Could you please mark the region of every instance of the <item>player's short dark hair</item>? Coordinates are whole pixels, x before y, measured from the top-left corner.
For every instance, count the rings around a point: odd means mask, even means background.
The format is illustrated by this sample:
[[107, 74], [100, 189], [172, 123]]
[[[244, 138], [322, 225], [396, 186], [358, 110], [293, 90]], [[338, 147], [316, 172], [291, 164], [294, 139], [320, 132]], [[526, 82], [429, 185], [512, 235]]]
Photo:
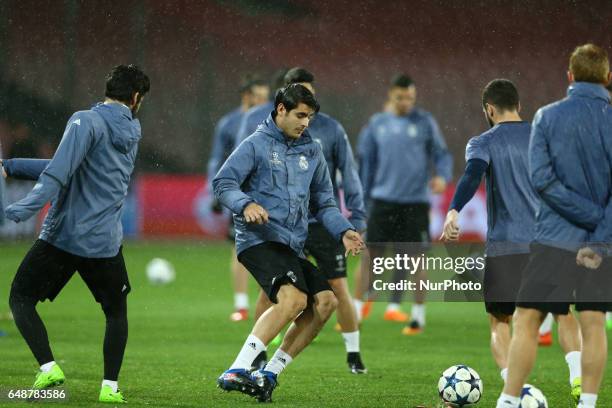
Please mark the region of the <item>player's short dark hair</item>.
[[275, 114], [278, 108], [278, 105], [282, 103], [289, 112], [294, 109], [301, 103], [305, 104], [311, 108], [316, 112], [319, 112], [320, 106], [313, 93], [311, 92], [304, 86], [296, 83], [297, 84], [290, 84], [285, 87], [277, 91], [275, 98]]
[[487, 103], [493, 105], [503, 111], [513, 111], [518, 109], [520, 101], [518, 91], [513, 82], [507, 79], [494, 79], [486, 85], [482, 93], [482, 101], [483, 109]]
[[282, 88], [285, 84], [284, 77], [288, 70], [286, 67], [284, 67], [279, 69], [272, 75], [271, 82], [270, 84], [273, 91], [276, 92], [277, 90]]
[[577, 47], [571, 55], [570, 59], [569, 70], [573, 75], [575, 81], [587, 82], [605, 84], [608, 80], [608, 74], [610, 70], [608, 55], [604, 49], [593, 44], [587, 44]]
[[105, 97], [130, 104], [135, 93], [139, 93], [141, 99], [150, 89], [150, 81], [148, 77], [140, 68], [135, 65], [121, 65], [115, 66], [107, 76], [106, 81], [106, 86]]
[[290, 69], [289, 69], [285, 75], [284, 79], [285, 85], [297, 83], [314, 83], [314, 75], [309, 71], [304, 68], [300, 67], [295, 67]]
[[416, 84], [414, 82], [413, 80], [409, 75], [405, 74], [396, 74], [392, 79], [391, 83], [391, 87], [407, 88]]
[[240, 94], [243, 94], [252, 91], [253, 87], [258, 86], [269, 86], [264, 80], [259, 77], [254, 75], [248, 74], [242, 79], [239, 90]]

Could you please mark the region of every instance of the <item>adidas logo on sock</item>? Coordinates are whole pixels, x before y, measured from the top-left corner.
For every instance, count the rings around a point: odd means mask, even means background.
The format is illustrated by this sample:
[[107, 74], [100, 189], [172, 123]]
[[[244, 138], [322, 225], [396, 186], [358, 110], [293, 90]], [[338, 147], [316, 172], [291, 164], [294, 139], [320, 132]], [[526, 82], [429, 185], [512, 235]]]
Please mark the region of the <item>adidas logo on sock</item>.
[[286, 359], [281, 357], [278, 358], [278, 359], [282, 364], [286, 365]]
[[253, 350], [256, 350], [256, 344], [254, 343], [248, 343], [249, 346], [253, 348]]

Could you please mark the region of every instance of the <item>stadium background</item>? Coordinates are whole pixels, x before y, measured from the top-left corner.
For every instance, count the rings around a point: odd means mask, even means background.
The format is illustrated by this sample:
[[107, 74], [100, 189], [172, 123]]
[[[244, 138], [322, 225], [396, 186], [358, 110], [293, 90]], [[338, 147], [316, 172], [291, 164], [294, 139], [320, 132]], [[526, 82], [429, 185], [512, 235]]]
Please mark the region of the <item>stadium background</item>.
[[[455, 180], [462, 170], [465, 141], [487, 128], [480, 106], [480, 90], [491, 78], [506, 77], [516, 82], [521, 93], [524, 119], [530, 120], [538, 107], [565, 95], [567, 57], [575, 45], [588, 41], [611, 47], [612, 4], [608, 1], [378, 1], [234, 0], [200, 1], [0, 0], [0, 140], [4, 157], [51, 157], [71, 112], [91, 106], [103, 96], [104, 77], [112, 65], [128, 62], [140, 64], [152, 79], [152, 89], [140, 114], [143, 130], [138, 163], [124, 217], [126, 236], [143, 239], [129, 244], [125, 250], [134, 291], [130, 298], [131, 336], [122, 378], [133, 406], [201, 406], [201, 400], [216, 406], [235, 406], [242, 398], [220, 396], [214, 388], [214, 379], [234, 355], [249, 327], [227, 322], [231, 299], [228, 271], [229, 244], [182, 240], [186, 238], [223, 238], [225, 221], [209, 213], [204, 173], [216, 120], [238, 104], [237, 83], [245, 73], [256, 73], [267, 79], [279, 67], [304, 66], [316, 73], [316, 86], [323, 110], [343, 122], [353, 144], [370, 115], [381, 109], [391, 75], [406, 71], [417, 81], [418, 105], [432, 112], [439, 122], [455, 160]], [[280, 406], [402, 406], [415, 402], [433, 406], [438, 374], [450, 364], [465, 362], [478, 370], [485, 381], [485, 398], [480, 406], [491, 406], [502, 383], [488, 351], [488, 328], [483, 308], [477, 304], [448, 307], [442, 303], [430, 305], [428, 330], [423, 337], [404, 342], [399, 336], [399, 327], [371, 318], [363, 328], [363, 354], [373, 374], [367, 378], [347, 378], [342, 363], [342, 344], [328, 326], [320, 342], [289, 370], [278, 395]], [[98, 385], [100, 343], [104, 319], [81, 281], [75, 278], [54, 305], [40, 305], [58, 355], [67, 361], [75, 406], [85, 406]], [[0, 331], [9, 335], [0, 339], [0, 386], [29, 383], [34, 362], [12, 323], [5, 320], [6, 300], [0, 306]], [[41, 219], [22, 224], [7, 223], [0, 231], [0, 300], [6, 299], [14, 272]], [[542, 388], [554, 406], [565, 406], [565, 366], [558, 346], [542, 351], [532, 382]], [[143, 271], [148, 260], [159, 255], [175, 264], [179, 278], [168, 290], [147, 286]], [[487, 223], [482, 192], [466, 211], [471, 237], [482, 238]], [[442, 197], [434, 197], [432, 229], [438, 228], [453, 187]], [[27, 194], [32, 184], [9, 182], [9, 202]], [[612, 398], [612, 384], [608, 375], [600, 396], [605, 402]], [[309, 376], [313, 371], [334, 375], [332, 388], [322, 378]], [[154, 237], [170, 238], [176, 242], [148, 240]]]
[[[390, 77], [396, 72], [407, 72], [415, 78], [418, 88], [418, 104], [436, 115], [455, 159], [455, 175], [462, 171], [465, 141], [486, 128], [479, 101], [481, 87], [493, 77], [506, 77], [516, 82], [521, 93], [524, 119], [530, 120], [536, 108], [564, 95], [567, 56], [575, 44], [587, 41], [610, 45], [612, 34], [606, 27], [612, 16], [612, 7], [608, 1], [547, 1], [513, 2], [497, 1], [407, 2], [345, 1], [317, 2], [302, 0], [175, 1], [171, 2], [132, 0], [121, 2], [62, 0], [58, 1], [8, 0], [0, 2], [0, 139], [5, 157], [51, 157], [70, 112], [88, 107], [101, 98], [105, 73], [115, 64], [133, 62], [143, 66], [154, 84], [141, 113], [143, 134], [125, 230], [131, 235], [149, 236], [163, 234], [222, 237], [224, 227], [206, 212], [206, 191], [200, 191], [215, 122], [238, 103], [237, 84], [246, 73], [255, 73], [267, 79], [278, 67], [304, 66], [316, 73], [316, 86], [323, 110], [342, 121], [353, 144], [370, 115], [381, 109]], [[482, 201], [469, 228], [482, 237]], [[32, 224], [4, 230], [3, 236], [26, 235], [34, 229]], [[441, 215], [434, 204], [433, 228], [435, 233]], [[19, 197], [19, 190], [9, 197]]]

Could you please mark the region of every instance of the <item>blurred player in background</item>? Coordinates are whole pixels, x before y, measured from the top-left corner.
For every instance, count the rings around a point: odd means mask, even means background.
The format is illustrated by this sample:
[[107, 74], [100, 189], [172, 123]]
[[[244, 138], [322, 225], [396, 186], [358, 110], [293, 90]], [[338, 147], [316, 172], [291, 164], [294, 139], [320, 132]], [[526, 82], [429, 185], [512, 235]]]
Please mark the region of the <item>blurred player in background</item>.
[[52, 302], [77, 270], [103, 310], [106, 318], [106, 328], [103, 351], [104, 357], [104, 375], [99, 396], [100, 402], [119, 403], [126, 402], [118, 387], [118, 379], [128, 335], [127, 300], [130, 286], [122, 252], [122, 238], [121, 215], [141, 136], [140, 122], [135, 117], [150, 86], [149, 78], [136, 66], [115, 66], [107, 77], [105, 101], [88, 110], [76, 112], [70, 119], [56, 153], [46, 166], [33, 190], [23, 199], [6, 208], [6, 218], [16, 222], [24, 221], [37, 214], [49, 200], [53, 203], [45, 219], [40, 236], [23, 260], [12, 283], [9, 302], [17, 327], [40, 365], [33, 389], [42, 389], [61, 384], [65, 381], [64, 373], [55, 361], [50, 347], [46, 329], [36, 310], [37, 303], [48, 299]]
[[[277, 92], [274, 110], [256, 132], [241, 143], [224, 164], [213, 181], [215, 194], [222, 204], [232, 210], [235, 218], [238, 260], [250, 271], [273, 304], [257, 321], [233, 364], [218, 379], [218, 386], [227, 391], [237, 390], [256, 397], [263, 402], [269, 402], [277, 382], [277, 377], [294, 358], [311, 343], [335, 309], [337, 301], [325, 275], [304, 258], [303, 250], [308, 233], [309, 209], [337, 241], [342, 241], [347, 253], [358, 253], [364, 245], [361, 237], [348, 220], [342, 216], [336, 202], [328, 168], [321, 149], [306, 130], [319, 107], [314, 95], [303, 85], [291, 84]], [[282, 343], [266, 366], [252, 375], [249, 371], [254, 360], [289, 322], [291, 323]]]
[[[311, 213], [308, 226], [308, 237], [305, 244], [305, 253], [315, 259], [318, 268], [326, 277], [338, 301], [337, 318], [345, 344], [349, 369], [354, 375], [368, 372], [360, 356], [360, 332], [355, 308], [348, 288], [346, 259], [341, 245]], [[346, 207], [351, 214], [349, 220], [357, 230], [363, 232], [367, 226], [361, 185], [354, 162], [353, 153], [346, 132], [340, 123], [325, 113], [318, 112], [309, 124], [308, 132], [312, 139], [320, 145], [327, 164], [338, 206], [340, 202], [336, 174], [340, 173]], [[301, 84], [314, 94], [314, 75], [305, 69], [297, 67], [289, 70], [285, 76], [285, 84]], [[262, 291], [259, 298], [257, 310], [262, 312], [272, 304]]]
[[[383, 256], [387, 248], [381, 243], [398, 243], [393, 250], [402, 251], [400, 243], [419, 243], [423, 251], [429, 246], [429, 192], [441, 194], [452, 177], [452, 158], [436, 121], [430, 113], [416, 107], [416, 86], [408, 75], [398, 75], [392, 81], [389, 93], [391, 111], [375, 114], [360, 134], [358, 148], [360, 167], [359, 171], [369, 212], [367, 232], [367, 241], [379, 246], [368, 246], [370, 258]], [[402, 291], [394, 291], [384, 316], [385, 320], [409, 322], [402, 332], [407, 335], [419, 334], [425, 325], [425, 292], [417, 292], [412, 310], [412, 320], [408, 321], [408, 316], [400, 310]], [[398, 282], [406, 277], [406, 271], [396, 269], [394, 281]], [[418, 271], [415, 278], [424, 279], [424, 271]], [[432, 166], [436, 175], [431, 177]]]
[[582, 391], [578, 407], [583, 408], [595, 408], [607, 358], [607, 343], [605, 327], [605, 312], [610, 310], [610, 275], [598, 269], [612, 239], [612, 111], [609, 92], [604, 88], [611, 80], [607, 53], [599, 47], [588, 44], [576, 48], [570, 58], [568, 77], [570, 84], [566, 98], [542, 108], [535, 114], [529, 149], [529, 169], [532, 183], [539, 195], [535, 239], [531, 247], [530, 260], [523, 273], [508, 360], [508, 378], [497, 404], [497, 408], [518, 408], [520, 401], [521, 390], [532, 368], [536, 358], [538, 329], [546, 313], [568, 314], [574, 299], [579, 313], [580, 326], [583, 338], [582, 357]]
[[[271, 95], [271, 98], [266, 102], [252, 108], [243, 114], [235, 136], [236, 137], [234, 146], [237, 146], [255, 131], [259, 125], [263, 123], [274, 109], [274, 95]], [[284, 86], [284, 77], [287, 72], [287, 68], [282, 68], [274, 73], [271, 84], [272, 90], [274, 93]]]
[[[241, 105], [225, 115], [220, 119], [215, 128], [211, 153], [207, 168], [207, 175], [209, 182], [208, 190], [212, 196], [212, 180], [221, 166], [229, 156], [235, 147], [236, 136], [244, 113], [253, 107], [266, 103], [269, 99], [269, 86], [262, 80], [249, 76], [244, 79], [240, 89]], [[231, 269], [234, 294], [234, 311], [229, 318], [233, 321], [242, 321], [248, 318], [249, 301], [248, 296], [248, 272], [237, 260], [235, 249], [233, 249], [231, 261]], [[217, 200], [213, 198], [212, 203], [213, 211], [219, 213], [223, 210]], [[228, 237], [232, 242], [234, 238], [233, 220], [231, 216]]]
[[[529, 179], [528, 162], [528, 150], [531, 126], [521, 119], [519, 95], [515, 85], [507, 79], [496, 79], [487, 84], [482, 93], [482, 107], [491, 129], [470, 140], [466, 147], [466, 164], [465, 171], [458, 183], [445, 223], [441, 240], [456, 241], [459, 237], [459, 213], [477, 191], [483, 176], [486, 181], [488, 225], [486, 247], [486, 267], [484, 277], [484, 293], [486, 310], [489, 315], [491, 335], [491, 351], [505, 382], [507, 378], [508, 352], [511, 336], [511, 323], [521, 279], [521, 274], [529, 259], [529, 245], [535, 235], [535, 217], [537, 202], [537, 194]], [[580, 358], [581, 340], [577, 322], [572, 313], [559, 316], [559, 337], [570, 372], [569, 380], [575, 400], [580, 393]]]

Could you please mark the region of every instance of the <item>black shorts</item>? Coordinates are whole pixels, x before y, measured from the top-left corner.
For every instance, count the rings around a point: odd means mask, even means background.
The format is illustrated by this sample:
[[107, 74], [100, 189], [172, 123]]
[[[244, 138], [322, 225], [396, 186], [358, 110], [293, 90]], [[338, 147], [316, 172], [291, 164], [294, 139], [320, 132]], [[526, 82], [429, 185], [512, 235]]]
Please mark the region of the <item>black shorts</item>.
[[238, 255], [238, 259], [253, 276], [268, 297], [273, 303], [277, 303], [277, 294], [281, 286], [285, 284], [290, 284], [308, 295], [310, 301], [317, 293], [327, 290], [331, 290], [326, 278], [313, 264], [306, 260], [301, 258], [287, 245], [275, 242], [266, 242], [246, 249]]
[[347, 273], [345, 253], [343, 245], [334, 239], [332, 235], [328, 232], [322, 224], [318, 223], [309, 224], [308, 236], [306, 241], [304, 250], [307, 256], [311, 256], [316, 260], [317, 268], [326, 276], [328, 280], [348, 277]]
[[103, 305], [112, 304], [127, 296], [131, 289], [121, 247], [117, 255], [111, 258], [86, 258], [68, 253], [44, 241], [39, 239], [34, 244], [23, 260], [19, 267], [12, 284], [11, 292], [43, 301], [47, 299], [53, 301], [63, 288], [77, 271], [90, 290], [97, 302]]
[[513, 315], [516, 307], [516, 301], [521, 284], [522, 273], [529, 261], [529, 254], [513, 254], [486, 258], [483, 287], [486, 311], [493, 315]]
[[426, 248], [430, 242], [429, 229], [429, 204], [424, 203], [404, 204], [392, 203], [373, 199], [367, 227], [367, 241], [373, 243], [383, 243], [400, 242], [423, 243]]
[[610, 270], [611, 265], [609, 260], [605, 260], [597, 270], [590, 270], [576, 264], [576, 252], [561, 249], [536, 243], [532, 243], [531, 248], [530, 260], [524, 271], [521, 286], [517, 300], [517, 306], [557, 314], [569, 314], [570, 304], [575, 303], [577, 311], [599, 311], [604, 312], [612, 310], [612, 274]]

